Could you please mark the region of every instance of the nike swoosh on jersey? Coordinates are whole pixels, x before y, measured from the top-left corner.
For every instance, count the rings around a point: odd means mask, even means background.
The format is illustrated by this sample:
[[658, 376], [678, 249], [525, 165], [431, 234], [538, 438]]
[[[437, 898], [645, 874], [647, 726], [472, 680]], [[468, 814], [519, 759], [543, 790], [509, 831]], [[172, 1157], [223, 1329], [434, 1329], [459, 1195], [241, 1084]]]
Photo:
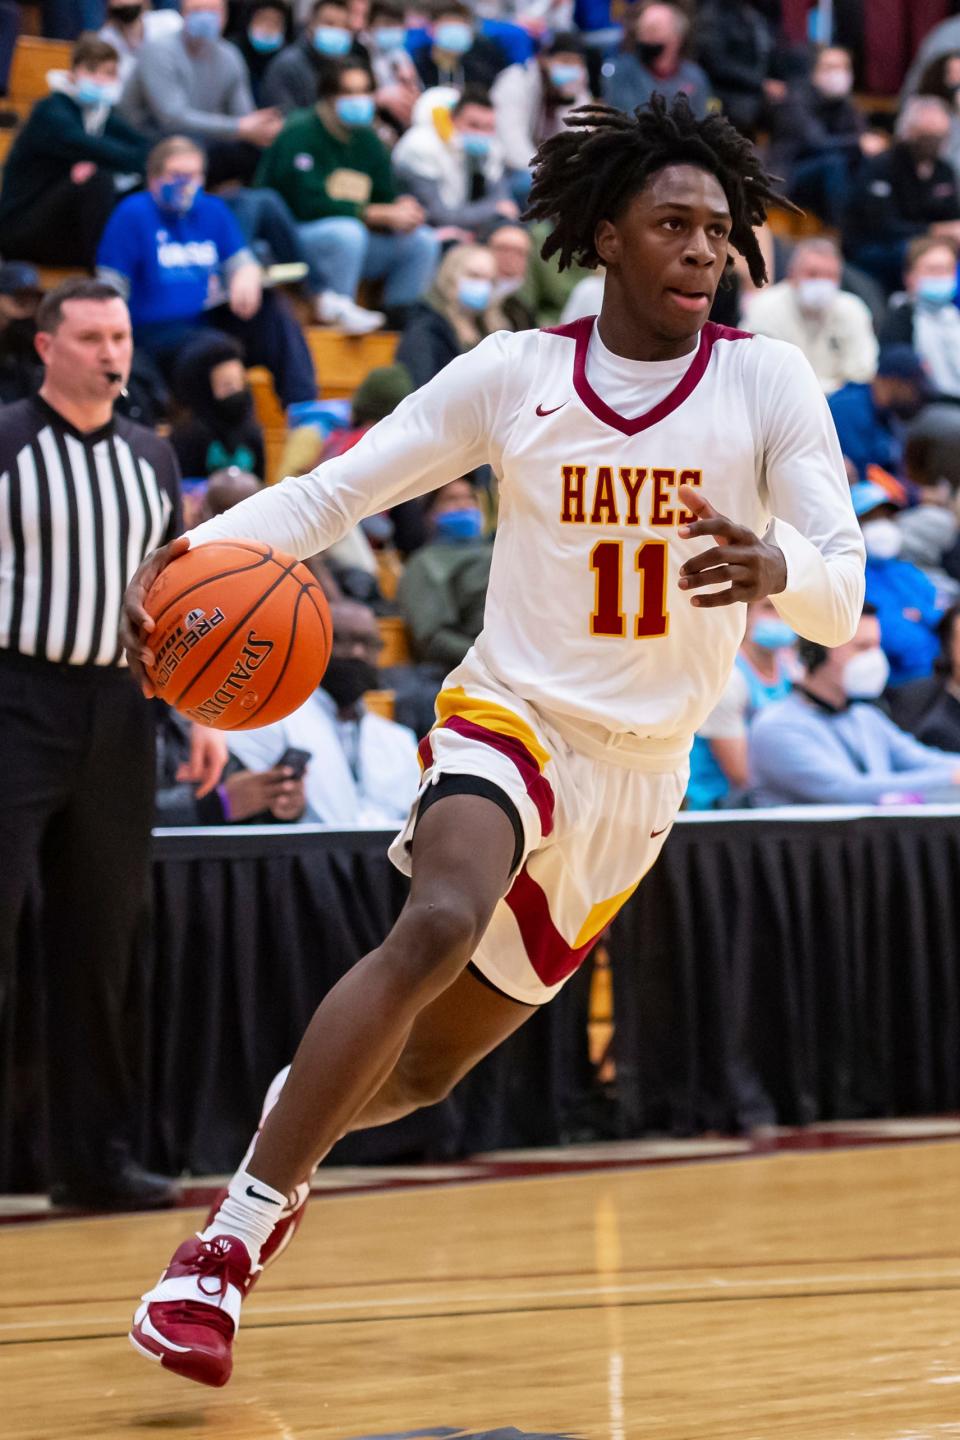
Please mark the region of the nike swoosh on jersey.
[[658, 830], [654, 830], [650, 832], [650, 838], [657, 838], [671, 828], [672, 821], [668, 825]]
[[536, 410], [536, 416], [545, 417], [555, 412], [564, 406], [568, 402], [564, 401], [559, 405], [550, 409], [545, 409], [542, 407], [542, 403], [537, 405]]
[[252, 1198], [279, 1206], [282, 1203], [256, 1191], [253, 1186], [248, 1184], [246, 1188], [246, 1194]]

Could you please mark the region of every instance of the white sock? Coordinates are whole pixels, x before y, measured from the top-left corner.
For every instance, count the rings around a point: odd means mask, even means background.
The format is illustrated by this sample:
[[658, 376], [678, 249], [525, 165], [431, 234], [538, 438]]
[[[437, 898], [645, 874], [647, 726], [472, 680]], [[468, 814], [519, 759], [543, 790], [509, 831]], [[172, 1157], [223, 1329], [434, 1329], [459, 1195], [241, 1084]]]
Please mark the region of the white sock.
[[254, 1265], [258, 1265], [260, 1252], [288, 1205], [288, 1196], [274, 1189], [241, 1167], [230, 1182], [228, 1193], [212, 1222], [202, 1234], [201, 1239], [208, 1240], [223, 1234], [235, 1236], [244, 1242]]

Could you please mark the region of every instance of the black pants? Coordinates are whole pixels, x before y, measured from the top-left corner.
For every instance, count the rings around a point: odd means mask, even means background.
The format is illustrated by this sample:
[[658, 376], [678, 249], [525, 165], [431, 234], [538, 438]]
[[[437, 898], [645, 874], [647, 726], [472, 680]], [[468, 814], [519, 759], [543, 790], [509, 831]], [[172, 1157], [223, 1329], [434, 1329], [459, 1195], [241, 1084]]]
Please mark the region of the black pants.
[[135, 336], [137, 347], [147, 352], [159, 367], [165, 378], [169, 378], [184, 346], [203, 326], [224, 332], [240, 342], [247, 366], [265, 366], [272, 374], [280, 401], [284, 406], [317, 399], [317, 381], [311, 354], [302, 330], [282, 297], [265, 290], [259, 311], [249, 319], [240, 319], [225, 304], [209, 310], [192, 322], [138, 325]]
[[[2, 785], [0, 812], [0, 1014], [9, 1006], [21, 923], [35, 893], [40, 901], [39, 938], [44, 971], [50, 1182], [102, 1179], [125, 1149], [132, 1099], [131, 1052], [124, 1016], [134, 953], [134, 936], [146, 906], [155, 769], [153, 719], [150, 707], [125, 671], [96, 667], [67, 667], [0, 652], [0, 746]], [[0, 1056], [0, 1078], [10, 1084], [12, 1067], [9, 1054]], [[1, 1032], [10, 1037], [9, 1014]]]
[[0, 249], [5, 259], [30, 261], [37, 264], [64, 267], [74, 266], [93, 269], [99, 240], [117, 199], [112, 173], [99, 168], [84, 184], [76, 184], [67, 176], [47, 189], [23, 215], [15, 214], [7, 219], [0, 230]]

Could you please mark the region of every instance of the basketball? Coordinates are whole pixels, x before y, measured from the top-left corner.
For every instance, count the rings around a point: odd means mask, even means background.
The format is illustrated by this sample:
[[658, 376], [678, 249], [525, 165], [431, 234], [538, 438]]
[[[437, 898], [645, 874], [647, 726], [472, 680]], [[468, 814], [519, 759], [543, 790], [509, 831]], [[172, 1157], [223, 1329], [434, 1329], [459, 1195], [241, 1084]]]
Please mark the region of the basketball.
[[309, 571], [293, 558], [258, 542], [232, 540], [201, 544], [173, 560], [156, 579], [144, 604], [156, 627], [148, 639], [155, 661], [148, 674], [157, 695], [191, 720], [222, 730], [241, 730], [264, 726], [283, 718], [301, 706], [319, 684], [328, 663], [332, 639], [332, 623], [325, 595]]

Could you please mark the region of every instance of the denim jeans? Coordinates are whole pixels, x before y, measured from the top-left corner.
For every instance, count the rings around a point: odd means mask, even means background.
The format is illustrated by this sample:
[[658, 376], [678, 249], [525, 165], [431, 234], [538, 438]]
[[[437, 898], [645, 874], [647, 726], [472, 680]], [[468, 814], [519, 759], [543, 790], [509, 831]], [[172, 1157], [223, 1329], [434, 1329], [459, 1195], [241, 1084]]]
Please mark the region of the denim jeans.
[[298, 231], [310, 267], [313, 283], [354, 299], [361, 279], [380, 279], [384, 281], [383, 303], [394, 308], [413, 304], [429, 286], [438, 264], [440, 248], [435, 232], [426, 226], [404, 233], [371, 231], [359, 220], [346, 217], [333, 217], [299, 224]]
[[243, 188], [221, 196], [232, 212], [248, 242], [260, 258], [262, 247], [268, 248], [270, 260], [275, 263], [305, 262], [306, 258], [296, 224], [283, 198], [270, 188]]

